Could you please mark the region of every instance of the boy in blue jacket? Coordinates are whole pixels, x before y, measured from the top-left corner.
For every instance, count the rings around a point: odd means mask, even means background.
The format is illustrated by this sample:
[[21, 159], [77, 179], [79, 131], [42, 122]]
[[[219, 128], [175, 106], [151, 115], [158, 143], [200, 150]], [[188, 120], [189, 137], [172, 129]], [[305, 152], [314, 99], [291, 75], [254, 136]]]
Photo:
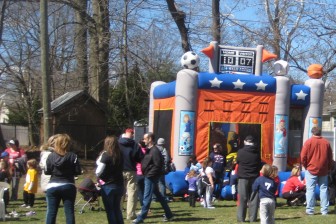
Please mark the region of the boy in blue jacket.
[[277, 185], [271, 176], [273, 172], [273, 169], [271, 165], [267, 164], [266, 164], [262, 166], [261, 172], [262, 176], [258, 177], [255, 181], [252, 186], [253, 193], [252, 196], [254, 196], [258, 195], [260, 200], [260, 210], [259, 212], [260, 216], [261, 224], [273, 224], [275, 223], [275, 219], [274, 217], [276, 201], [275, 200], [275, 193], [277, 189]]

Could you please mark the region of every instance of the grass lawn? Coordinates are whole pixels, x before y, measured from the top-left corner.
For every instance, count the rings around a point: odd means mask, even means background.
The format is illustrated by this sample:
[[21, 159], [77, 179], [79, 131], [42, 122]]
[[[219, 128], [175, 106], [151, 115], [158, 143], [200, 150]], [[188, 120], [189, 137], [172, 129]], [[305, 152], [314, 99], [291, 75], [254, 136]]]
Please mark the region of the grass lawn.
[[[174, 202], [170, 202], [169, 205], [175, 217], [174, 223], [211, 223], [236, 223], [236, 214], [237, 208], [234, 201], [219, 201], [215, 202], [215, 209], [205, 209], [198, 203], [196, 207], [194, 208], [189, 207], [188, 202], [182, 201], [180, 197], [174, 197]], [[320, 208], [316, 207], [315, 211], [317, 214], [313, 216], [309, 216], [305, 215], [305, 207], [289, 207], [285, 204], [285, 200], [280, 198], [278, 201], [278, 205], [275, 216], [276, 218], [276, 223], [297, 223], [314, 224], [318, 223], [322, 224], [327, 223], [335, 223], [336, 217], [334, 207], [330, 207], [328, 216], [323, 216], [318, 213]], [[9, 212], [15, 209], [21, 216], [18, 218], [12, 218], [6, 219], [6, 223], [22, 223], [37, 224], [45, 222], [46, 204], [43, 193], [37, 193], [34, 209], [21, 208], [20, 205], [23, 204], [22, 197], [22, 190], [18, 191], [21, 199], [15, 202], [10, 202], [8, 209]], [[107, 223], [105, 211], [90, 211], [86, 208], [83, 214], [79, 214], [80, 207], [76, 205], [76, 223], [95, 224], [102, 224]], [[163, 211], [159, 203], [154, 202], [151, 206], [151, 212], [145, 222], [146, 223], [163, 223], [162, 221]], [[84, 173], [76, 183], [77, 184], [81, 183], [81, 178], [88, 176], [92, 178], [93, 176], [93, 161], [84, 162], [83, 160], [82, 164], [84, 169]], [[61, 224], [66, 223], [62, 206], [58, 212], [57, 223]], [[33, 209], [37, 215], [26, 217], [25, 213]], [[126, 219], [125, 224], [132, 222]], [[77, 200], [82, 196], [78, 193]], [[23, 184], [24, 179], [21, 179], [21, 184]]]

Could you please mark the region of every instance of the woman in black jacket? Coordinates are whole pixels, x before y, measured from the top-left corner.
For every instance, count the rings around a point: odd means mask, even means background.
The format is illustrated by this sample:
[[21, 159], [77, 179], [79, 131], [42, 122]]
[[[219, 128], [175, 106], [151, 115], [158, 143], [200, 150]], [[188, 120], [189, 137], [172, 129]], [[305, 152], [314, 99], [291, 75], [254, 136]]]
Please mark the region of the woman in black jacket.
[[99, 179], [99, 182], [101, 186], [101, 194], [107, 216], [108, 222], [110, 224], [124, 224], [123, 220], [121, 208], [120, 206], [122, 197], [124, 192], [123, 164], [123, 156], [120, 150], [117, 138], [114, 136], [107, 136], [104, 141], [104, 149], [100, 155], [97, 161], [97, 165], [96, 174]]
[[75, 222], [74, 207], [77, 190], [76, 191], [75, 181], [74, 177], [81, 174], [81, 168], [76, 154], [69, 151], [70, 147], [71, 140], [68, 134], [59, 134], [55, 136], [54, 145], [54, 150], [48, 157], [46, 162], [45, 173], [47, 175], [51, 175], [51, 178], [46, 188], [47, 207], [46, 224], [55, 224], [58, 210], [61, 199], [63, 202], [65, 215], [67, 224], [74, 224]]

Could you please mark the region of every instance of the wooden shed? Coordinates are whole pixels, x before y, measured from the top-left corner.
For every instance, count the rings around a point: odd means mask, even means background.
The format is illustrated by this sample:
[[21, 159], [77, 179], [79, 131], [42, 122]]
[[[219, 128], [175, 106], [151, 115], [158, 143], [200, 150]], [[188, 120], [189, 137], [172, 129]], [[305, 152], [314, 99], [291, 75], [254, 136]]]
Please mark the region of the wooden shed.
[[[78, 153], [84, 155], [84, 153], [92, 148], [105, 138], [107, 126], [107, 114], [99, 102], [98, 102], [85, 91], [81, 90], [68, 92], [51, 102], [52, 130], [52, 134], [65, 133], [70, 135], [74, 142], [73, 149]], [[43, 117], [41, 121], [41, 142], [43, 142]], [[43, 111], [41, 108], [40, 110], [41, 114]]]

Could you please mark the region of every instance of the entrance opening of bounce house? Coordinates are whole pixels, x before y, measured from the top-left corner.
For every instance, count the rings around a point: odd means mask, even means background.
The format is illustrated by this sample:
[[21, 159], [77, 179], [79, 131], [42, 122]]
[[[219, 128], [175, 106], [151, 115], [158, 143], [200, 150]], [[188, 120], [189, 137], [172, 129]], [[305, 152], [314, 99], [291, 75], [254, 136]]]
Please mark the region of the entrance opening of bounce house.
[[[280, 171], [285, 171], [295, 163], [299, 162], [300, 153], [303, 142], [311, 136], [310, 131], [312, 127], [322, 127], [322, 109], [324, 84], [321, 78], [321, 71], [313, 70], [308, 73], [309, 79], [303, 84], [293, 84], [287, 76], [288, 72], [288, 63], [280, 60], [273, 63], [273, 74], [262, 74], [262, 62], [277, 57], [265, 51], [260, 44], [255, 48], [248, 48], [221, 46], [212, 41], [209, 47], [204, 52], [209, 58], [209, 72], [198, 72], [198, 56], [194, 53], [187, 52], [181, 60], [185, 68], [178, 72], [176, 81], [168, 83], [157, 81], [152, 83], [150, 97], [149, 120], [149, 131], [153, 131], [158, 138], [164, 138], [177, 169], [183, 171], [192, 155], [200, 162], [209, 155], [210, 151], [215, 143], [220, 143], [227, 153], [234, 152], [232, 142], [236, 144], [234, 151], [242, 147], [243, 140], [248, 135], [253, 135], [256, 140], [261, 152], [261, 159], [268, 164], [276, 165]], [[179, 184], [186, 185], [183, 175], [179, 178], [175, 176], [172, 184]], [[175, 181], [182, 178], [182, 182]]]

